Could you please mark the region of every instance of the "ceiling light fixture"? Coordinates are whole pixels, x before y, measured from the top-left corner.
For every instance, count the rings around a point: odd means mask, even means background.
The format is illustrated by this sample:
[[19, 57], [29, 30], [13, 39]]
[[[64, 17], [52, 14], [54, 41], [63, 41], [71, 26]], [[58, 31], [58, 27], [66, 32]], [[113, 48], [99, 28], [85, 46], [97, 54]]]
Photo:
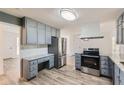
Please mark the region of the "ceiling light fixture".
[[77, 15], [76, 11], [73, 10], [75, 9], [67, 8], [64, 8], [60, 9], [60, 15], [65, 19], [69, 21], [73, 21], [77, 19]]

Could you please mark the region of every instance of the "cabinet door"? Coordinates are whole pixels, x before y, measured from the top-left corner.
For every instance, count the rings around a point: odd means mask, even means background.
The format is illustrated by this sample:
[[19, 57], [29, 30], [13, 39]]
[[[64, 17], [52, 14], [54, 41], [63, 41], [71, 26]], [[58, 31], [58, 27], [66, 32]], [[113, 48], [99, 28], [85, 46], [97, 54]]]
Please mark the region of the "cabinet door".
[[27, 44], [37, 44], [37, 22], [36, 22], [32, 20], [29, 20], [28, 18], [27, 23]]
[[51, 29], [52, 31], [52, 36], [56, 37], [57, 36], [57, 32], [55, 28], [52, 27]]
[[76, 52], [75, 57], [75, 68], [80, 70], [81, 68], [81, 54], [77, 54]]
[[124, 34], [123, 27], [124, 25], [123, 22], [124, 24], [123, 19], [124, 19], [123, 16], [124, 14], [123, 14], [118, 18], [117, 23], [117, 44], [124, 44]]
[[101, 75], [103, 75], [109, 77], [110, 76], [109, 73], [109, 69], [107, 68], [102, 68], [101, 71]]
[[118, 18], [117, 23], [117, 25], [121, 25], [123, 20], [123, 15], [122, 15]]
[[117, 43], [120, 44], [122, 43], [122, 34], [123, 36], [122, 31], [122, 26], [120, 24], [117, 28]]
[[60, 30], [58, 29], [56, 30], [57, 36], [58, 37], [60, 37]]
[[51, 27], [47, 25], [46, 26], [46, 44], [51, 44]]
[[49, 63], [49, 69], [53, 67], [54, 67], [54, 56], [50, 56]]
[[45, 24], [38, 23], [38, 44], [45, 44]]
[[112, 79], [113, 81], [114, 73], [114, 66], [113, 59], [112, 61], [109, 57], [109, 70], [110, 76]]
[[124, 21], [122, 24], [122, 44], [124, 44]]
[[119, 68], [115, 63], [114, 68], [114, 83], [115, 85], [119, 85], [120, 83], [120, 69]]
[[124, 71], [120, 70], [120, 85], [124, 85]]
[[100, 73], [101, 75], [109, 77], [110, 75], [109, 70], [109, 66], [108, 57], [106, 56], [100, 56]]

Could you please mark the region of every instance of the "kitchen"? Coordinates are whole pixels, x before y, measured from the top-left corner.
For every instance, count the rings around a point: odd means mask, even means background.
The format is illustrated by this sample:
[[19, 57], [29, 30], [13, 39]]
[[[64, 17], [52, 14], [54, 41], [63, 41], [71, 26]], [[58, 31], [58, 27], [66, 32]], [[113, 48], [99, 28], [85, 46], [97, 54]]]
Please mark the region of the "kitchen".
[[[1, 39], [0, 40], [2, 43], [0, 49], [1, 53], [0, 74], [1, 74], [0, 79], [0, 84], [29, 84], [27, 85], [34, 84], [42, 85], [47, 84], [54, 85], [58, 84], [61, 85], [68, 84], [73, 85], [78, 84], [78, 85], [82, 84], [83, 85], [87, 84], [96, 85], [96, 84], [101, 85], [105, 84], [106, 85], [123, 85], [124, 81], [123, 76], [124, 78], [123, 53], [123, 45], [124, 41], [123, 30], [123, 22], [124, 18], [123, 9], [91, 9], [73, 9], [69, 8], [69, 9], [64, 8], [48, 9], [43, 8], [39, 9], [20, 9], [0, 9], [0, 26], [1, 30], [0, 34]], [[77, 17], [71, 16], [70, 15], [68, 21], [61, 17], [64, 13], [62, 14], [63, 11], [65, 11], [65, 16], [67, 12], [75, 13], [73, 14]], [[84, 60], [87, 54], [89, 54], [90, 52], [92, 56], [98, 57], [96, 62], [96, 58], [92, 59]], [[1, 32], [5, 30], [6, 33]], [[97, 63], [92, 64], [93, 61]], [[53, 16], [48, 15], [51, 13]], [[69, 21], [74, 19], [74, 21]]]

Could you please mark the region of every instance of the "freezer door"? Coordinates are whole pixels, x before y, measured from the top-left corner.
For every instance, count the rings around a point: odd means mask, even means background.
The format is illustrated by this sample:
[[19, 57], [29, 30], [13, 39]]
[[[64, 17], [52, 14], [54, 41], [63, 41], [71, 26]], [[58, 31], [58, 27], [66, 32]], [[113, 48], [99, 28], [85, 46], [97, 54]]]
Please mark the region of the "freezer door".
[[66, 56], [62, 56], [62, 60], [61, 65], [62, 66], [66, 65]]
[[58, 67], [62, 67], [62, 66], [66, 65], [66, 56], [61, 56], [60, 58], [59, 56]]
[[66, 55], [66, 46], [67, 42], [66, 38], [62, 38], [62, 55]]

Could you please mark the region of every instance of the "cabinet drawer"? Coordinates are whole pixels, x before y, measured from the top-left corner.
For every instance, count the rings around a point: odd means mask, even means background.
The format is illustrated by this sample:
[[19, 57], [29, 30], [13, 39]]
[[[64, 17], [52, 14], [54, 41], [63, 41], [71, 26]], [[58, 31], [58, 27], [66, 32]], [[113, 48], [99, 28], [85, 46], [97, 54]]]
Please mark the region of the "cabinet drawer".
[[75, 64], [81, 64], [81, 61], [76, 61]]
[[35, 71], [29, 72], [29, 74], [28, 79], [29, 79], [37, 75], [37, 70], [33, 70]]
[[38, 65], [36, 64], [34, 65], [33, 65], [29, 67], [29, 71], [39, 70], [38, 69]]
[[81, 64], [79, 63], [74, 64], [77, 66], [81, 66]]
[[77, 63], [77, 61], [81, 62], [81, 59], [76, 58], [75, 60]]
[[109, 72], [105, 70], [101, 70], [101, 75], [109, 76]]
[[36, 65], [37, 64], [37, 60], [33, 60], [29, 62], [29, 65]]
[[101, 70], [109, 70], [109, 67], [105, 66], [101, 67]]
[[109, 76], [109, 71], [105, 69], [101, 69], [101, 74], [107, 76]]
[[109, 65], [108, 61], [101, 61], [100, 64], [103, 65]]
[[108, 64], [101, 64], [101, 68], [110, 68]]
[[108, 61], [108, 57], [106, 56], [100, 56], [100, 60], [103, 61]]
[[81, 58], [81, 56], [80, 55], [76, 55], [75, 58]]
[[38, 64], [49, 60], [49, 57], [43, 57], [45, 58], [38, 59]]
[[81, 69], [81, 66], [79, 65], [75, 65], [76, 70], [77, 69]]

